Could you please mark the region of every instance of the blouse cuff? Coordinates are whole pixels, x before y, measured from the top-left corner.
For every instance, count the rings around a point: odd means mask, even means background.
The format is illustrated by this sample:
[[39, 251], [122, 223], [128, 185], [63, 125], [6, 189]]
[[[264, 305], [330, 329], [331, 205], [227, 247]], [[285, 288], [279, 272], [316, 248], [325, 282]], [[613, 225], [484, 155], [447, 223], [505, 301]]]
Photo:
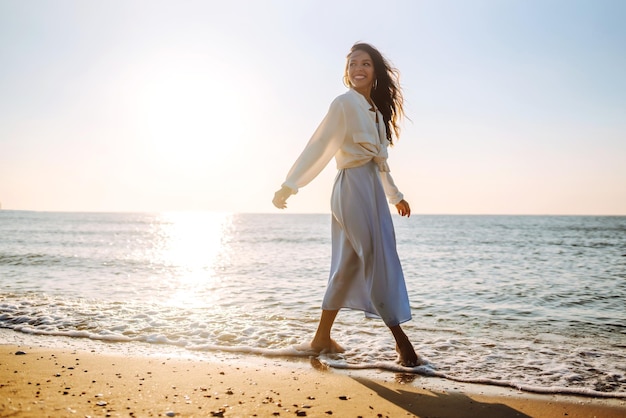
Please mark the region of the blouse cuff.
[[399, 193], [394, 196], [388, 198], [388, 202], [391, 204], [395, 205], [401, 202], [404, 198], [404, 197], [402, 193]]
[[298, 193], [298, 187], [287, 182], [286, 182], [282, 184], [281, 187], [285, 187], [289, 189], [291, 192], [291, 194], [295, 194], [294, 195]]

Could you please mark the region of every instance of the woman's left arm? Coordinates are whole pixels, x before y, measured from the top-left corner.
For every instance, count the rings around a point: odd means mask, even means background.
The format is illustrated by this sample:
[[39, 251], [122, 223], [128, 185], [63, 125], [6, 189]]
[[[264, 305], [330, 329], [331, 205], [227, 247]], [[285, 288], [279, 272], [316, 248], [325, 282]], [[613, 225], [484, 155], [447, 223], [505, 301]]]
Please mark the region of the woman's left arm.
[[409, 203], [405, 200], [403, 195], [395, 184], [390, 172], [380, 172], [383, 188], [388, 199], [389, 203], [393, 204], [396, 208], [401, 216], [410, 216], [410, 207]]

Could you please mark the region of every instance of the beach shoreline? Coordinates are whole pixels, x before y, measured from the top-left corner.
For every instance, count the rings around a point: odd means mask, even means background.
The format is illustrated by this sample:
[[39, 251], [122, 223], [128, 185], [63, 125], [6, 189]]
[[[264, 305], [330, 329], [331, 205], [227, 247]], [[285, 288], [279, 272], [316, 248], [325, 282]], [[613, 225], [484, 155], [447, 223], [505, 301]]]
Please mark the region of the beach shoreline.
[[398, 374], [329, 369], [313, 359], [309, 361], [293, 361], [249, 355], [217, 359], [129, 355], [33, 345], [14, 345], [0, 345], [0, 416], [29, 417], [54, 416], [165, 416], [189, 417], [212, 416], [237, 417], [251, 416], [364, 417], [392, 417], [407, 416], [430, 417], [597, 417], [616, 418], [626, 416], [626, 400], [564, 395], [544, 395], [521, 392], [511, 389], [446, 381], [442, 379], [417, 376], [409, 378]]

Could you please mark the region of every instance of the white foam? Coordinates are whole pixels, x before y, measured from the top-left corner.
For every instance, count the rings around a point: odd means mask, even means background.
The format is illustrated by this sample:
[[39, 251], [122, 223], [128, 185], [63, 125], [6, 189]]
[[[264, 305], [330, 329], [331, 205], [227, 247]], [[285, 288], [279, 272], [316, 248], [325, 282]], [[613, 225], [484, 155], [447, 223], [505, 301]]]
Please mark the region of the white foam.
[[586, 396], [592, 397], [613, 398], [626, 398], [626, 392], [604, 392], [583, 388], [557, 387], [559, 386], [548, 387], [529, 385], [517, 382], [496, 379], [482, 378], [465, 378], [447, 374], [436, 371], [432, 365], [428, 364], [411, 368], [402, 366], [398, 364], [383, 362], [367, 364], [350, 364], [343, 362], [338, 362], [326, 360], [322, 362], [331, 368], [359, 370], [368, 369], [376, 369], [399, 373], [412, 373], [424, 376], [441, 378], [462, 383], [468, 383], [504, 387], [508, 387], [523, 391], [544, 394], [552, 394]]
[[272, 357], [309, 357], [317, 354], [310, 349], [302, 349], [303, 347], [294, 346], [281, 349], [274, 349], [245, 346], [228, 346], [206, 345], [197, 346], [187, 347], [190, 350], [196, 351], [225, 352], [244, 354], [251, 354]]
[[[187, 333], [176, 327], [177, 337], [161, 333], [139, 333], [129, 336], [122, 333], [132, 328], [131, 324], [121, 325], [111, 325], [109, 329], [80, 330], [74, 329], [59, 329], [55, 326], [66, 328], [73, 323], [60, 315], [48, 314], [32, 317], [23, 313], [23, 309], [5, 309], [2, 315], [6, 324], [15, 331], [26, 334], [119, 343], [139, 343], [185, 348], [188, 352], [227, 353], [283, 358], [316, 358], [326, 366], [341, 369], [376, 369], [399, 373], [412, 373], [424, 376], [440, 378], [458, 382], [491, 385], [538, 393], [579, 395], [612, 398], [625, 398], [626, 392], [608, 386], [606, 391], [594, 389], [585, 381], [589, 378], [572, 364], [581, 361], [581, 367], [603, 370], [608, 383], [624, 381], [623, 373], [619, 368], [602, 364], [608, 352], [587, 349], [566, 353], [563, 349], [538, 347], [533, 351], [529, 344], [522, 342], [495, 343], [478, 341], [460, 337], [448, 339], [437, 336], [416, 346], [418, 352], [430, 359], [426, 364], [413, 368], [404, 367], [394, 361], [396, 356], [392, 343], [387, 338], [379, 338], [386, 333], [383, 327], [373, 327], [376, 331], [360, 333], [338, 333], [338, 338], [348, 349], [345, 353], [337, 355], [325, 354], [318, 356], [307, 343], [298, 343], [292, 333], [279, 329], [269, 329], [248, 324], [236, 332], [224, 331], [210, 332], [197, 321], [192, 321]], [[138, 322], [161, 322], [168, 327], [167, 322], [145, 317]], [[509, 371], [500, 364], [513, 364], [520, 368], [520, 373], [514, 367]], [[534, 374], [521, 374], [522, 369], [535, 370]], [[612, 354], [623, 358], [624, 353], [618, 350]], [[568, 364], [564, 363], [568, 355], [575, 359]], [[532, 351], [532, 355], [522, 354], [527, 350]], [[511, 379], [504, 375], [506, 371], [510, 372]], [[276, 341], [280, 341], [282, 345], [276, 346]], [[130, 311], [133, 318], [139, 317]], [[66, 304], [71, 310], [73, 304]], [[344, 327], [340, 321], [338, 327]], [[207, 343], [210, 339], [216, 343]]]

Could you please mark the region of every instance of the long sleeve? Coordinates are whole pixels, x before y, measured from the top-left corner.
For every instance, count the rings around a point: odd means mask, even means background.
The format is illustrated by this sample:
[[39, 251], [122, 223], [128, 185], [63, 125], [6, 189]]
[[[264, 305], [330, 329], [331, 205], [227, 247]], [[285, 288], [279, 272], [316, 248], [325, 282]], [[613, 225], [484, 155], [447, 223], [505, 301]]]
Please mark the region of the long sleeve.
[[347, 127], [344, 107], [340, 100], [335, 99], [331, 104], [328, 112], [318, 127], [289, 172], [283, 185], [289, 187], [295, 195], [298, 189], [305, 186], [309, 183], [322, 171], [337, 152], [341, 146], [346, 136]]
[[380, 172], [382, 185], [386, 195], [389, 203], [395, 205], [404, 199], [403, 195], [395, 184], [390, 172]]

